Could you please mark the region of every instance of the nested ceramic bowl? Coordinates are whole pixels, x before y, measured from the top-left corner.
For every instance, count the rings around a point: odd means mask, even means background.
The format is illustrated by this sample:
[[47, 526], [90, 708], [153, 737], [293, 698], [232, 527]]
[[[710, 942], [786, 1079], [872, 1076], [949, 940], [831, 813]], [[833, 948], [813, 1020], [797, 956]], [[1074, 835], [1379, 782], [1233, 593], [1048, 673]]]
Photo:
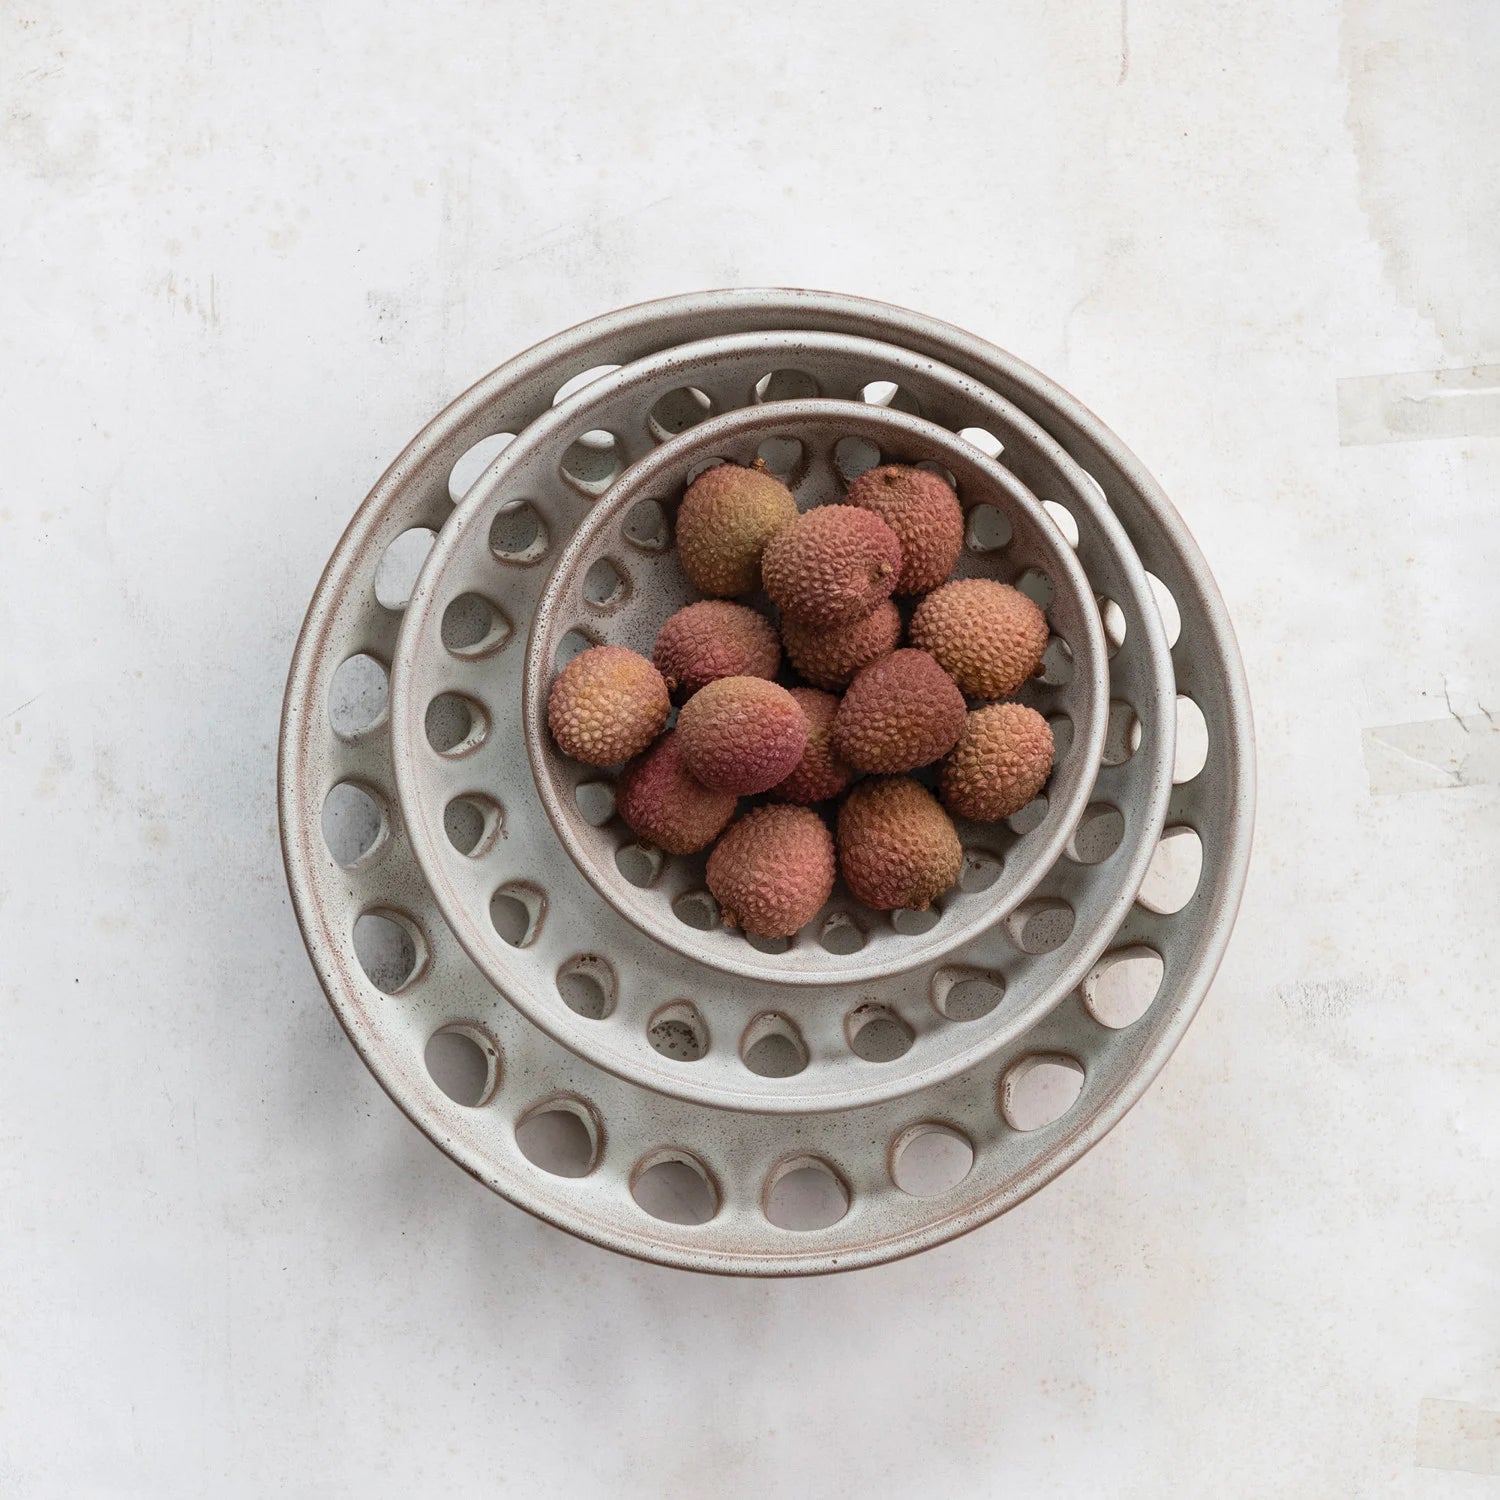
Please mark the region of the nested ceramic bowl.
[[[1229, 621], [1202, 556], [1160, 488], [1114, 434], [1046, 377], [973, 335], [911, 312], [841, 295], [778, 290], [701, 293], [613, 313], [551, 339], [497, 369], [426, 426], [378, 483], [333, 554], [310, 607], [288, 682], [280, 758], [281, 825], [290, 889], [312, 960], [338, 1018], [389, 1095], [443, 1151], [511, 1202], [591, 1242], [668, 1265], [734, 1274], [803, 1275], [874, 1264], [934, 1246], [1007, 1211], [1099, 1142], [1147, 1087], [1191, 1021], [1229, 939], [1250, 848], [1254, 763], [1248, 700]], [[613, 1066], [535, 1018], [546, 1005], [570, 1010], [581, 987], [595, 996], [581, 1022], [645, 1034], [667, 998], [703, 997], [725, 975], [646, 936], [582, 878], [536, 796], [519, 724], [522, 649], [552, 561], [613, 477], [686, 423], [789, 391], [900, 403], [951, 431], [982, 429], [1004, 465], [1077, 525], [1077, 551], [1109, 622], [1110, 725], [1092, 800], [1066, 853], [1011, 917], [938, 967], [830, 989], [736, 980], [806, 1028], [804, 1074], [761, 1077], [769, 1018], [740, 1033], [718, 1016], [695, 1061], [661, 1059], [662, 1072], [709, 1077], [712, 1097], [660, 1087], [656, 1074]], [[498, 881], [529, 879], [547, 900], [498, 988], [450, 921], [455, 898], [446, 864], [473, 859]], [[505, 675], [510, 712], [474, 750], [444, 732], [452, 781], [426, 774], [416, 661], [457, 694]], [[469, 1041], [483, 1066], [475, 1088], [458, 1092], [431, 1062], [437, 1039]], [[441, 530], [424, 582], [410, 598], [385, 586], [390, 562]], [[490, 545], [453, 566], [449, 520], [483, 512]], [[370, 821], [355, 846], [331, 833], [330, 806], [360, 797]], [[1202, 852], [1191, 879], [1167, 891], [1157, 865], [1190, 842]], [[941, 1180], [909, 1176], [910, 1161], [934, 1141], [957, 1152]], [[823, 1185], [825, 1212], [788, 1217], [786, 1190], [805, 1180]], [[575, 1126], [568, 1159], [538, 1154], [535, 1132], [562, 1119]], [[1199, 718], [1198, 756], [1173, 760], [1173, 725], [1189, 709]], [[401, 941], [385, 954], [360, 945], [364, 928], [377, 923]], [[1112, 852], [1082, 835], [1111, 815], [1118, 826]], [[1074, 918], [1067, 937], [1032, 930], [1064, 910]], [[479, 798], [513, 786], [515, 802], [480, 813]], [[853, 1088], [844, 1052], [858, 1053], [867, 1083]], [[467, 789], [477, 800], [447, 823], [449, 805]], [[453, 666], [426, 660], [431, 641]], [[352, 718], [346, 682], [360, 682]]]
[[[1151, 590], [1103, 496], [1041, 430], [977, 382], [931, 359], [850, 335], [771, 332], [689, 342], [623, 366], [581, 371], [470, 488], [439, 534], [405, 609], [391, 675], [390, 741], [401, 829], [443, 922], [503, 1000], [587, 1062], [657, 1092], [723, 1109], [794, 1113], [865, 1106], [970, 1071], [1052, 1008], [1103, 949], [1144, 874], [1165, 810], [1172, 742], [1171, 672]], [[713, 410], [787, 410], [789, 394], [808, 389], [855, 401], [850, 417], [953, 446], [960, 470], [972, 478], [1003, 445], [999, 486], [1016, 499], [1041, 486], [1107, 618], [1108, 726], [1088, 805], [1065, 854], [1008, 916], [978, 921], [970, 937], [943, 935], [908, 964], [860, 959], [871, 933], [859, 911], [832, 912], [811, 932], [840, 969], [800, 982], [793, 950], [768, 953], [718, 931], [733, 969], [708, 962], [695, 947], [669, 947], [586, 881], [553, 822], [530, 766], [521, 708], [526, 650], [557, 559], [622, 475]], [[891, 934], [921, 942], [945, 916], [945, 902], [979, 895], [996, 882], [1029, 821], [965, 827], [961, 887], [930, 913], [891, 922]], [[972, 503], [971, 551], [1000, 569], [1015, 539], [1002, 512]], [[835, 443], [834, 487], [878, 454], [878, 444], [846, 434]], [[602, 610], [621, 606], [619, 575], [595, 589]], [[630, 525], [647, 556], [665, 519]], [[689, 900], [684, 932], [713, 915]], [[601, 778], [590, 785], [587, 813], [609, 792]], [[791, 442], [772, 439], [760, 445], [785, 454]], [[578, 987], [592, 987], [593, 1003], [577, 1004]]]
[[[1098, 608], [1078, 559], [1050, 516], [1015, 477], [967, 441], [918, 417], [868, 404], [812, 399], [750, 407], [694, 426], [630, 468], [594, 506], [559, 558], [533, 619], [524, 686], [526, 746], [547, 815], [584, 876], [624, 917], [660, 942], [727, 973], [804, 987], [870, 981], [937, 961], [1010, 913], [1062, 854], [1095, 785], [1103, 745], [1108, 701], [1106, 648]], [[1024, 685], [1017, 696], [1050, 719], [1059, 751], [1044, 795], [1026, 815], [1004, 825], [961, 824], [960, 837], [971, 851], [982, 847], [999, 867], [985, 866], [986, 881], [947, 893], [930, 913], [872, 911], [856, 902], [838, 881], [824, 910], [791, 939], [755, 940], [722, 923], [705, 883], [706, 854], [663, 858], [641, 847], [620, 818], [608, 815], [612, 776], [563, 756], [546, 728], [547, 695], [561, 663], [589, 644], [619, 644], [649, 657], [658, 631], [670, 614], [699, 598], [679, 568], [671, 534], [677, 506], [691, 479], [717, 462], [749, 464], [759, 458], [780, 470], [802, 510], [843, 500], [852, 477], [877, 463], [927, 464], [953, 480], [966, 518], [966, 544], [954, 576], [1014, 583], [1044, 602], [1052, 634], [1041, 676]], [[483, 934], [498, 965], [511, 962], [499, 938]], [[472, 898], [477, 907], [488, 897], [480, 882]], [[934, 782], [936, 766], [917, 776]]]

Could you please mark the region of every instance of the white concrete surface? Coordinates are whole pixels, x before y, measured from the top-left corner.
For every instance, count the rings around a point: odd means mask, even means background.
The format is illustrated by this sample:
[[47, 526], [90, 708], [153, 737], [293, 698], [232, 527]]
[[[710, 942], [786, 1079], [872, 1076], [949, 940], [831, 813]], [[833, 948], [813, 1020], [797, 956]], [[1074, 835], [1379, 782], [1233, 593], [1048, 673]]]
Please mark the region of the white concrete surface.
[[[0, 14], [0, 1493], [8, 1497], [513, 1496], [1477, 1496], [1499, 1485], [1497, 932], [1500, 466], [1492, 398], [1461, 373], [1500, 361], [1500, 11], [1486, 0], [1306, 0], [1296, 5], [1110, 0], [1062, 4], [551, 4], [14, 0]], [[1237, 619], [1258, 712], [1262, 772], [1258, 851], [1238, 933], [1206, 1009], [1155, 1089], [1100, 1149], [1013, 1215], [957, 1244], [890, 1268], [808, 1284], [734, 1284], [629, 1264], [540, 1226], [464, 1177], [391, 1108], [336, 1027], [302, 951], [279, 870], [272, 757], [284, 671], [304, 606], [345, 520], [390, 457], [454, 393], [524, 344], [608, 307], [689, 287], [766, 282], [840, 288], [918, 307], [977, 329], [1061, 378], [1123, 434], [1163, 480], [1202, 542]], [[1379, 394], [1452, 389], [1471, 405], [1378, 442]], [[1340, 429], [1340, 381], [1427, 376], [1356, 388], [1358, 421]]]

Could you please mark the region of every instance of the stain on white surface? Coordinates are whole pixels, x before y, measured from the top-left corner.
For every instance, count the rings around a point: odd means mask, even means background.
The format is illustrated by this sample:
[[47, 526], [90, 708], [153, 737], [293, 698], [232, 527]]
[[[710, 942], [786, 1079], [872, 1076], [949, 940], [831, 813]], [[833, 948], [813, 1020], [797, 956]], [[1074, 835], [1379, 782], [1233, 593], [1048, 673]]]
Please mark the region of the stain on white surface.
[[1500, 785], [1500, 716], [1475, 714], [1380, 726], [1361, 731], [1363, 754], [1371, 793], [1377, 796], [1468, 787]]
[[1415, 1439], [1415, 1462], [1422, 1467], [1483, 1475], [1500, 1475], [1500, 1410], [1493, 1410], [1455, 1401], [1424, 1397], [1419, 1405]]
[[1340, 443], [1352, 445], [1444, 438], [1500, 436], [1500, 364], [1465, 368], [1340, 379], [1337, 387]]
[[1484, 357], [1500, 349], [1500, 260], [1493, 227], [1500, 222], [1500, 96], [1495, 87], [1495, 59], [1500, 56], [1500, 8], [1483, 0], [1412, 5], [1406, 0], [1349, 0], [1342, 8], [1341, 47], [1348, 91], [1347, 118], [1358, 166], [1359, 197], [1395, 293], [1429, 323], [1447, 354]]

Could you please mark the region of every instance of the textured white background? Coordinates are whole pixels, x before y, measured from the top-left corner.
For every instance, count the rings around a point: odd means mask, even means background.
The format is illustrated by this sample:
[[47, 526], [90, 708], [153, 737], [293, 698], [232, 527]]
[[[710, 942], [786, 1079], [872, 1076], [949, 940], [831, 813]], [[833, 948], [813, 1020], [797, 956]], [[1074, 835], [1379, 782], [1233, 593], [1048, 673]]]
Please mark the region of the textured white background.
[[[5, 0], [0, 16], [0, 1493], [8, 1497], [515, 1496], [1492, 1495], [1491, 1412], [1500, 1407], [1496, 964], [1500, 833], [1490, 710], [1500, 717], [1500, 446], [1479, 404], [1467, 436], [1340, 446], [1339, 380], [1500, 363], [1500, 9], [1484, 0], [1302, 0], [1296, 4], [1089, 0], [1066, 4], [566, 4]], [[1164, 481], [1215, 567], [1241, 635], [1261, 736], [1258, 849], [1237, 935], [1205, 1010], [1154, 1090], [1101, 1148], [1004, 1221], [910, 1263], [825, 1281], [764, 1285], [678, 1275], [616, 1259], [539, 1225], [468, 1180], [391, 1107], [335, 1025], [300, 946], [281, 875], [272, 804], [278, 708], [294, 634], [326, 556], [365, 489], [430, 414], [505, 356], [563, 326], [625, 302], [702, 286], [771, 283], [837, 288], [916, 306], [985, 334], [1061, 379], [1115, 427]]]

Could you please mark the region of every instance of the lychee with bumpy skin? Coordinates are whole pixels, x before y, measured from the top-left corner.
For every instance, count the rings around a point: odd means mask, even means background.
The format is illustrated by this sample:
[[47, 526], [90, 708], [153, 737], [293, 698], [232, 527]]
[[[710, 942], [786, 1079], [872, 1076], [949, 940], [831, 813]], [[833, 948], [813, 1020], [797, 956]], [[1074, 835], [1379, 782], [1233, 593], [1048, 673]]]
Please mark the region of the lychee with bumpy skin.
[[965, 723], [966, 703], [957, 686], [927, 652], [903, 648], [863, 669], [855, 678], [840, 703], [832, 741], [839, 755], [856, 770], [887, 773], [911, 770], [935, 762], [954, 745]]
[[832, 745], [832, 732], [839, 701], [833, 694], [810, 688], [795, 687], [789, 690], [804, 714], [808, 729], [806, 746], [800, 761], [790, 775], [771, 789], [770, 795], [777, 800], [806, 805], [822, 802], [838, 796], [854, 778], [854, 771], [839, 758]]
[[969, 579], [950, 582], [933, 591], [918, 606], [909, 625], [910, 643], [930, 653], [969, 697], [989, 699], [1011, 695], [1040, 668], [1049, 637], [1046, 617], [1033, 600], [1012, 586], [985, 579]]
[[775, 629], [764, 616], [745, 606], [722, 600], [706, 600], [686, 606], [669, 617], [658, 632], [652, 658], [672, 692], [690, 695], [711, 681], [732, 675], [774, 679], [781, 662], [781, 648]]
[[629, 759], [644, 750], [661, 730], [672, 708], [666, 684], [656, 667], [639, 654], [619, 646], [600, 646], [587, 649], [568, 662], [552, 685], [548, 701], [548, 723], [556, 745], [565, 754], [588, 765], [612, 765]]
[[903, 563], [894, 592], [904, 595], [924, 593], [946, 582], [963, 548], [964, 516], [954, 490], [938, 475], [920, 468], [890, 464], [866, 471], [849, 486], [846, 503], [868, 509], [886, 521], [900, 541]]
[[1054, 754], [1053, 732], [1044, 717], [1035, 710], [1018, 702], [989, 705], [970, 713], [958, 741], [945, 760], [939, 777], [939, 792], [945, 806], [955, 815], [974, 821], [993, 821], [1009, 817], [1027, 805], [1042, 789], [1052, 769]]
[[811, 509], [770, 539], [761, 562], [764, 587], [784, 615], [810, 626], [834, 626], [849, 623], [866, 615], [893, 592], [902, 564], [900, 544], [894, 531], [873, 512], [855, 506], [832, 504]]
[[720, 907], [724, 922], [752, 936], [767, 938], [789, 937], [809, 922], [829, 898], [835, 874], [834, 842], [821, 818], [808, 808], [774, 803], [753, 809], [731, 825], [709, 856], [706, 874], [708, 887]]
[[738, 805], [736, 795], [705, 787], [689, 774], [682, 764], [677, 732], [669, 731], [642, 755], [631, 761], [621, 772], [615, 787], [616, 810], [639, 839], [670, 854], [690, 854], [706, 848], [726, 826]]
[[883, 600], [869, 614], [849, 624], [830, 627], [808, 626], [786, 617], [781, 622], [782, 639], [789, 659], [800, 675], [815, 686], [826, 689], [846, 687], [860, 669], [893, 652], [900, 643], [902, 624], [898, 609], [891, 600]]
[[952, 821], [931, 794], [911, 777], [879, 777], [853, 786], [840, 809], [837, 828], [839, 868], [852, 894], [865, 905], [879, 910], [926, 910], [936, 897], [956, 883], [963, 860], [962, 848]]
[[683, 762], [689, 773], [710, 788], [740, 794], [764, 792], [785, 778], [799, 763], [807, 742], [807, 723], [801, 707], [786, 688], [760, 678], [736, 675], [711, 682], [690, 698], [679, 714], [677, 726]]
[[678, 510], [675, 527], [678, 562], [690, 582], [706, 595], [729, 596], [753, 592], [761, 586], [761, 556], [772, 535], [797, 520], [797, 506], [790, 489], [760, 468], [723, 464], [708, 469], [690, 484]]

